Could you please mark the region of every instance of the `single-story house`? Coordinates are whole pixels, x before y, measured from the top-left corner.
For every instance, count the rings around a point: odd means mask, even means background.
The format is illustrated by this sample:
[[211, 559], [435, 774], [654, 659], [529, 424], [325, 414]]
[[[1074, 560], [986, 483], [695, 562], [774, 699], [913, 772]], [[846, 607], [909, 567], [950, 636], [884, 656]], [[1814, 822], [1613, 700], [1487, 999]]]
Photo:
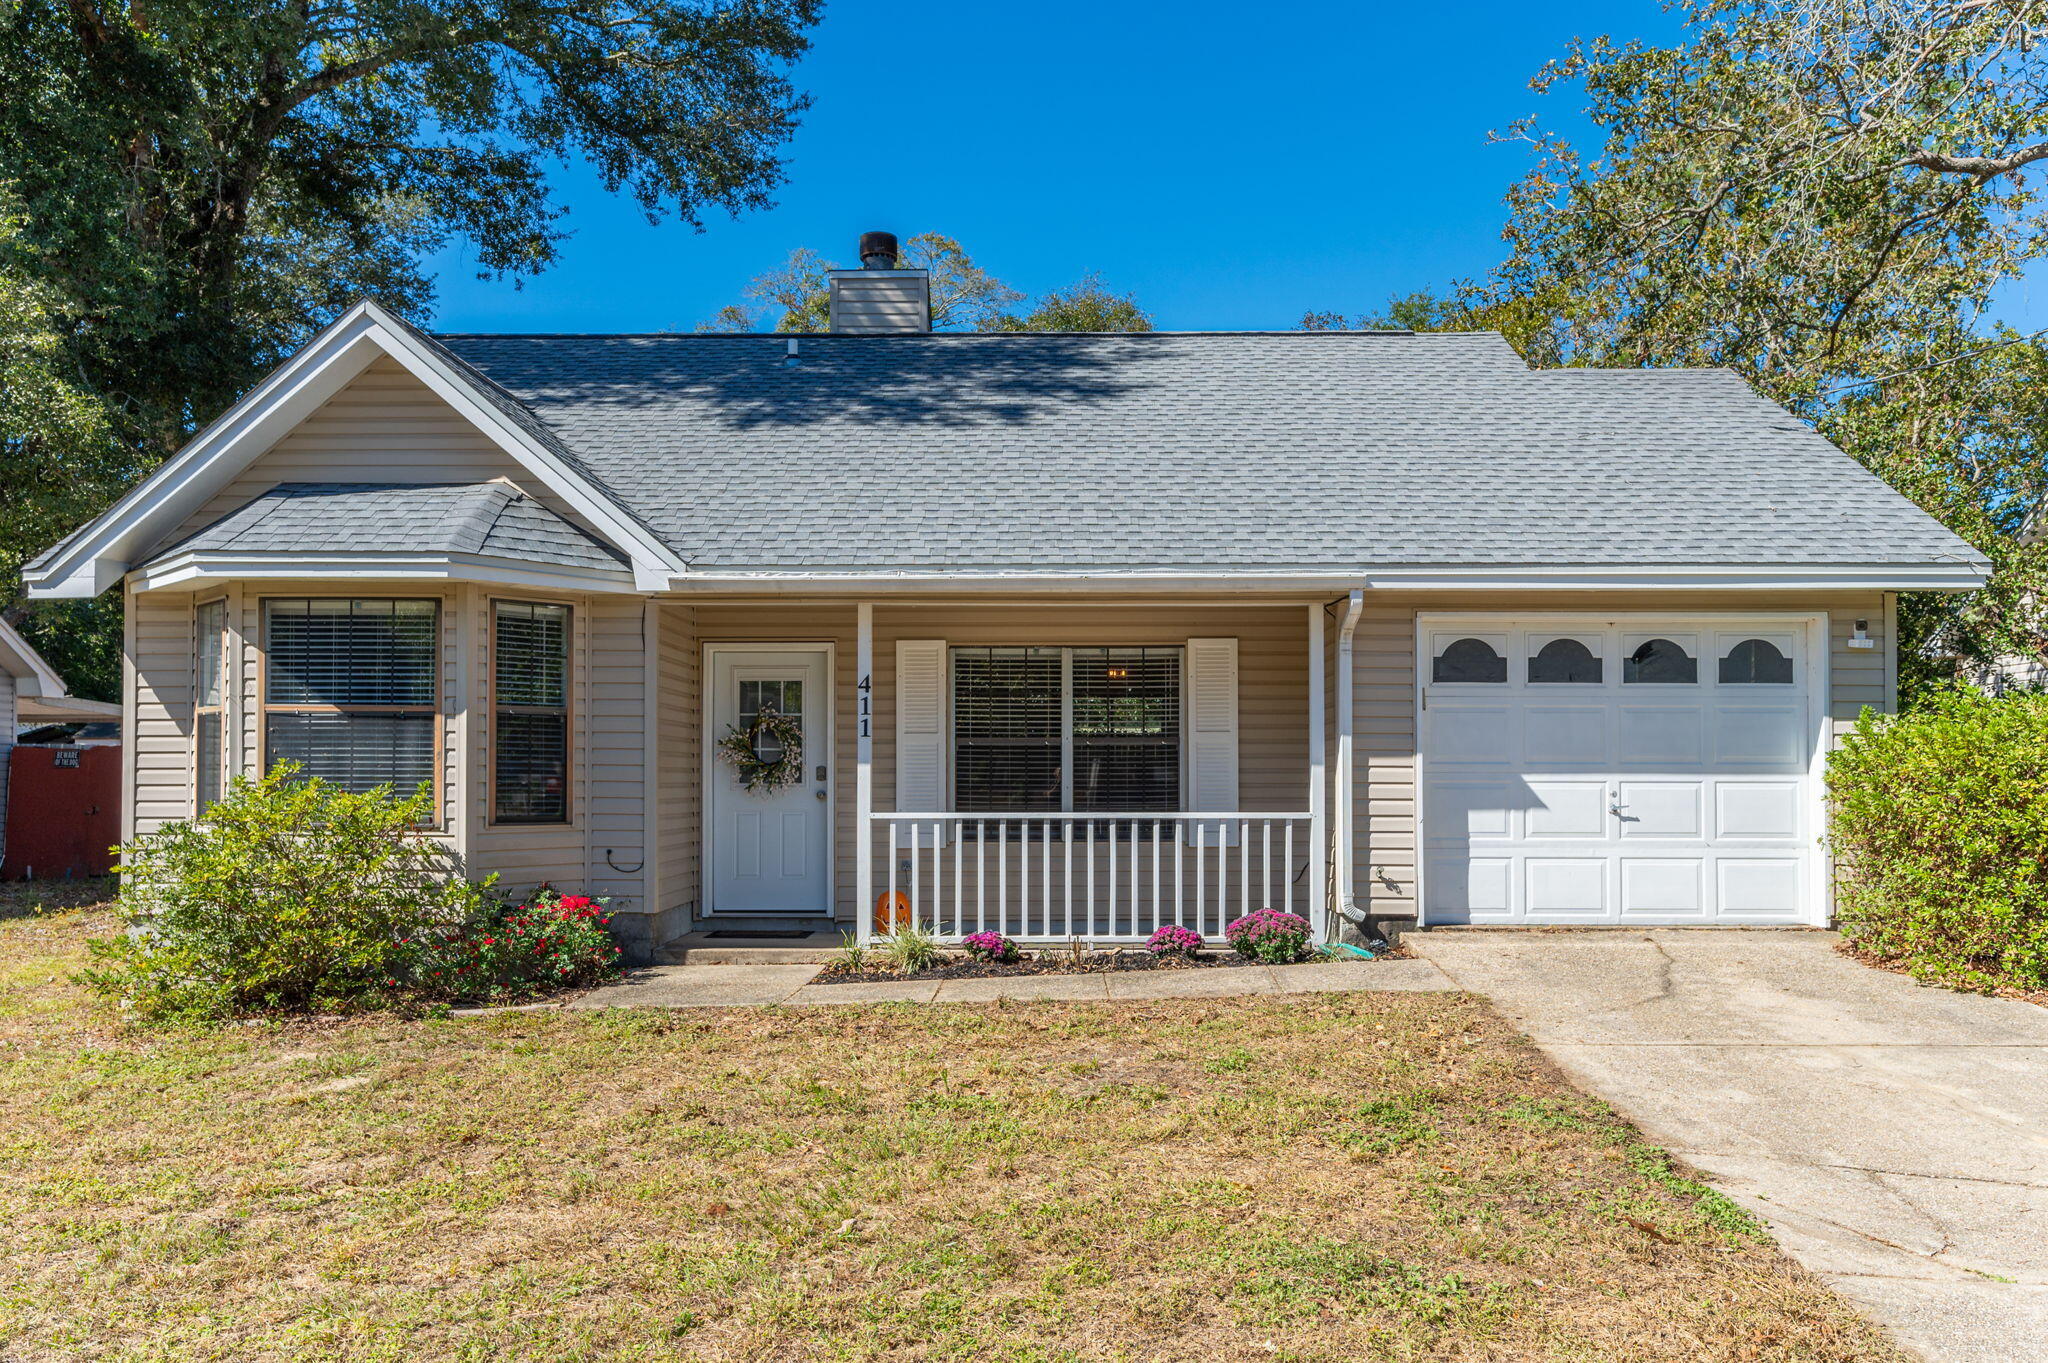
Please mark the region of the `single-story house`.
[[346, 786], [433, 784], [442, 836], [473, 872], [609, 895], [638, 954], [692, 929], [859, 928], [908, 910], [949, 938], [987, 927], [1027, 939], [1135, 940], [1172, 921], [1212, 934], [1251, 907], [1292, 908], [1333, 938], [1363, 924], [1819, 924], [1830, 918], [1820, 767], [1838, 729], [1895, 697], [1895, 594], [1977, 586], [1987, 566], [1966, 544], [1727, 370], [1531, 371], [1497, 333], [933, 334], [926, 277], [879, 252], [833, 278], [830, 334], [427, 335], [371, 302], [351, 309], [119, 503], [28, 566], [38, 597], [125, 592], [128, 831], [200, 814], [230, 778], [287, 759]]

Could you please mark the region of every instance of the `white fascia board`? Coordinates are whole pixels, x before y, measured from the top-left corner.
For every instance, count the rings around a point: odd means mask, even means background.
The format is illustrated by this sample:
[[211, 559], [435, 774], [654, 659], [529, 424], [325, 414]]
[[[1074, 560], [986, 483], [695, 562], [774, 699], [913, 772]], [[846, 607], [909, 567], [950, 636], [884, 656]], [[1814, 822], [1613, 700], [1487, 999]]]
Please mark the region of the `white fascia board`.
[[670, 592], [745, 592], [769, 594], [826, 593], [889, 595], [955, 590], [988, 591], [1019, 590], [1061, 593], [1198, 590], [1284, 592], [1301, 591], [1343, 591], [1361, 584], [1359, 571], [1320, 574], [1140, 572], [1004, 572], [1000, 573], [902, 572], [691, 573], [665, 584]]
[[135, 555], [200, 509], [256, 459], [383, 355], [397, 361], [633, 558], [635, 578], [660, 585], [686, 567], [603, 494], [474, 393], [468, 381], [412, 339], [398, 322], [374, 303], [363, 302], [336, 321], [81, 533], [48, 565], [23, 574], [31, 598], [93, 597], [113, 586], [130, 570]]
[[1612, 569], [1575, 567], [1475, 568], [1400, 568], [1367, 570], [1363, 575], [1368, 589], [1527, 591], [1532, 590], [1678, 590], [1717, 589], [1786, 590], [1868, 589], [1879, 590], [1968, 590], [1983, 586], [1988, 570], [1970, 562], [1893, 565], [1686, 566]]
[[637, 591], [633, 575], [624, 570], [608, 571], [503, 559], [477, 554], [264, 554], [194, 551], [162, 559], [134, 573], [136, 590], [190, 589], [235, 581], [272, 580], [352, 582], [388, 580], [464, 581], [556, 591], [631, 593]]
[[68, 695], [68, 688], [61, 677], [12, 625], [0, 618], [0, 667], [16, 680], [16, 694], [28, 697], [58, 698]]
[[1145, 571], [879, 572], [694, 572], [665, 584], [675, 592], [846, 593], [892, 594], [938, 590], [1067, 592], [1164, 591], [1344, 591], [1360, 586], [1374, 590], [1671, 590], [1704, 589], [1789, 590], [1857, 589], [1904, 590], [1965, 590], [1982, 586], [1986, 573], [1975, 564], [1750, 567], [1682, 566], [1667, 568], [1509, 567], [1359, 569], [1317, 573]]

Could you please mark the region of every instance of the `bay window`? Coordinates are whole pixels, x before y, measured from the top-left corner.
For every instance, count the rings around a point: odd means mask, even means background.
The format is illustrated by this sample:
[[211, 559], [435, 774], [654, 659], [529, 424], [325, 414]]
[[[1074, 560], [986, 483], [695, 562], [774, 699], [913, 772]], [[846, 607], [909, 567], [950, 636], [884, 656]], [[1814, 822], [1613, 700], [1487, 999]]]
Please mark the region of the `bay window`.
[[299, 763], [302, 776], [320, 778], [354, 793], [389, 783], [401, 796], [436, 778], [439, 725], [438, 688], [439, 604], [431, 600], [336, 598], [289, 598], [264, 601], [265, 673], [262, 728], [266, 768], [283, 760]]
[[1182, 650], [1175, 648], [1068, 648], [979, 647], [952, 649], [954, 809], [1008, 815], [1045, 812], [1173, 812], [1180, 807], [1182, 775]]
[[566, 605], [496, 600], [492, 616], [492, 819], [499, 823], [565, 823], [569, 822], [568, 781], [569, 715], [568, 711], [570, 612]]

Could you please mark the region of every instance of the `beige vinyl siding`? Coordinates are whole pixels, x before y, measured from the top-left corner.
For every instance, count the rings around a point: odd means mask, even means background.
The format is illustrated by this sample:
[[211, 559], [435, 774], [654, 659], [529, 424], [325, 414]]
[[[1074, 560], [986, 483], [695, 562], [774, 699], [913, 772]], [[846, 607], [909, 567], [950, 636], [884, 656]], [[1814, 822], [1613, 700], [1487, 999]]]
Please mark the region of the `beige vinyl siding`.
[[[1307, 807], [1307, 600], [1219, 608], [1136, 601], [1113, 606], [1057, 601], [1023, 604], [901, 605], [878, 601], [874, 614], [875, 713], [873, 759], [875, 809], [885, 811], [895, 807], [895, 644], [898, 639], [944, 639], [949, 646], [1183, 646], [1189, 637], [1237, 637], [1239, 642], [1239, 804], [1248, 811], [1305, 811]], [[854, 813], [856, 609], [853, 603], [763, 603], [705, 603], [698, 607], [698, 630], [703, 642], [830, 642], [836, 646], [834, 779], [836, 916], [844, 922], [855, 919], [855, 838]], [[886, 884], [887, 864], [877, 855], [877, 885]], [[1297, 861], [1306, 850], [1297, 842]]]
[[123, 825], [133, 834], [151, 832], [168, 822], [191, 817], [193, 796], [192, 696], [196, 658], [192, 596], [181, 593], [143, 593], [130, 596], [127, 610], [128, 664], [125, 684], [127, 703], [124, 742], [129, 752], [130, 798]]
[[[617, 912], [642, 913], [648, 857], [642, 817], [647, 761], [642, 630], [645, 602], [640, 598], [552, 594], [474, 587], [465, 606], [470, 702], [464, 782], [467, 798], [467, 857], [475, 874], [497, 871], [507, 893], [522, 894], [545, 881], [562, 890], [608, 896]], [[501, 600], [553, 601], [571, 607], [570, 820], [564, 824], [494, 824], [490, 819], [492, 731], [490, 645], [491, 602]]]
[[389, 356], [373, 361], [363, 372], [257, 459], [162, 543], [169, 544], [205, 526], [281, 482], [470, 483], [504, 479], [586, 530], [589, 525], [478, 429]]
[[928, 283], [920, 278], [880, 276], [865, 278], [855, 276], [831, 281], [830, 330], [841, 333], [907, 333], [929, 331]]
[[696, 607], [684, 604], [656, 603], [653, 609], [659, 613], [657, 676], [657, 724], [659, 765], [655, 822], [658, 900], [649, 907], [658, 912], [694, 912], [700, 897], [701, 858], [698, 831], [702, 793], [699, 691], [700, 653]]
[[[1353, 834], [1355, 838], [1354, 898], [1375, 916], [1406, 917], [1414, 915], [1416, 790], [1415, 617], [1419, 611], [1664, 612], [1736, 611], [1830, 613], [1830, 711], [1838, 737], [1867, 706], [1887, 711], [1895, 705], [1887, 596], [1877, 592], [1799, 593], [1673, 593], [1652, 598], [1640, 593], [1368, 593], [1354, 645], [1354, 737], [1356, 765]], [[1867, 619], [1876, 649], [1850, 649], [1846, 645], [1857, 619]]]

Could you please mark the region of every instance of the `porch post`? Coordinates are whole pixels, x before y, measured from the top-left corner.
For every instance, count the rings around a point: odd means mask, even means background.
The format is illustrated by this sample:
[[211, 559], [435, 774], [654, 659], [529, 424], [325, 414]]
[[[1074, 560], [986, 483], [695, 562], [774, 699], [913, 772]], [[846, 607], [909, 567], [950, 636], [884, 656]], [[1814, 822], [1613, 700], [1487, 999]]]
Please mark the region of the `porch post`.
[[1315, 940], [1329, 940], [1329, 910], [1325, 868], [1328, 845], [1325, 811], [1325, 676], [1323, 607], [1319, 601], [1308, 606], [1308, 735], [1309, 755], [1308, 808], [1310, 816], [1308, 897]]
[[856, 816], [856, 928], [858, 940], [865, 945], [873, 936], [873, 863], [872, 792], [873, 604], [864, 600], [857, 605], [856, 674], [856, 759], [855, 782]]

